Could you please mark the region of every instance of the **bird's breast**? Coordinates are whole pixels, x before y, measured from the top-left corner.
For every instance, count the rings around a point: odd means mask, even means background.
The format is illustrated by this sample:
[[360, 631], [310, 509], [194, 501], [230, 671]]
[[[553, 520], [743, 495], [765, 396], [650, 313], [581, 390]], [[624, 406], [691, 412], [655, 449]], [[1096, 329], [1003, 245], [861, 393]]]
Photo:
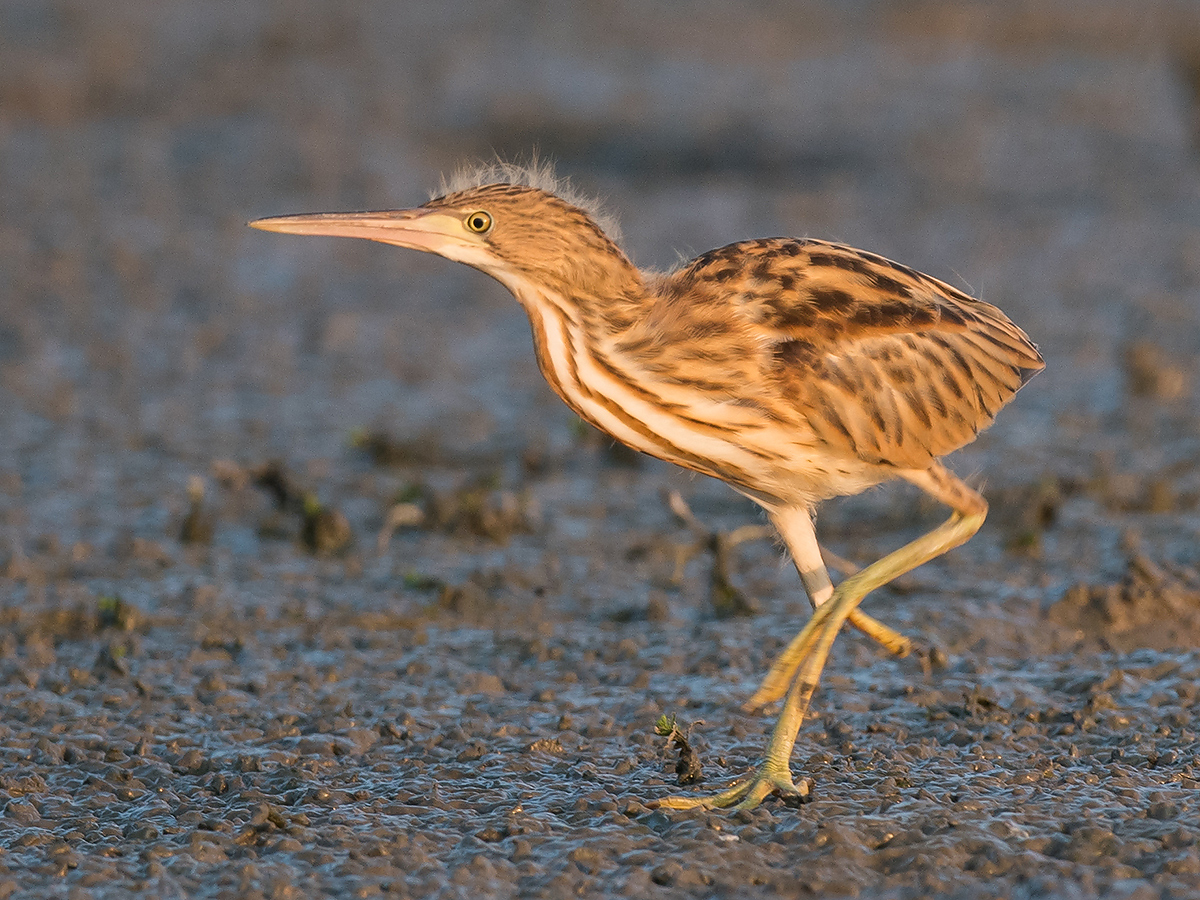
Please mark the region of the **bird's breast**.
[[768, 406], [747, 398], [734, 369], [716, 373], [700, 359], [683, 360], [673, 367], [651, 353], [624, 354], [615, 348], [612, 334], [552, 302], [523, 302], [530, 318], [538, 365], [550, 386], [581, 419], [634, 449], [727, 482], [745, 494], [768, 505], [778, 501], [810, 503], [879, 482], [859, 461], [824, 460], [804, 420], [781, 420]]

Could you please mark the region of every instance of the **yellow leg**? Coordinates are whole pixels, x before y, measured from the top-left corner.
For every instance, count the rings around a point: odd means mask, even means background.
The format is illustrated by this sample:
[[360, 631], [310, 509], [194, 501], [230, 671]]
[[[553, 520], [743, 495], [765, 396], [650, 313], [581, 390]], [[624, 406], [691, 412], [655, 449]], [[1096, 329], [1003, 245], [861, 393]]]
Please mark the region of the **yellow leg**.
[[859, 610], [854, 610], [848, 618], [850, 624], [867, 636], [873, 639], [894, 655], [901, 658], [905, 657], [912, 651], [912, 642], [909, 638]]
[[[768, 514], [788, 549], [814, 610], [830, 599], [834, 591], [816, 535], [811, 511], [804, 507], [781, 507], [768, 510]], [[913, 646], [909, 639], [856, 608], [849, 616], [850, 623], [894, 654], [901, 657], [907, 656]]]
[[[986, 500], [938, 462], [925, 470], [904, 470], [897, 473], [958, 513], [963, 520], [978, 516], [978, 524], [952, 544], [904, 568], [893, 571], [876, 584], [866, 588], [862, 595], [969, 539], [983, 522], [988, 509]], [[833, 589], [820, 554], [810, 512], [802, 508], [784, 509], [771, 511], [771, 517], [789, 549], [814, 608], [819, 607], [833, 595]], [[802, 631], [775, 661], [757, 691], [744, 706], [755, 709], [776, 701], [784, 696], [806, 651], [800, 648]], [[854, 608], [849, 615], [850, 623], [900, 657], [906, 656], [913, 646], [908, 638]], [[855, 583], [869, 572], [917, 545], [918, 541], [903, 548], [848, 579], [846, 583]]]
[[[986, 507], [980, 498], [981, 510], [965, 514], [957, 511], [942, 525], [842, 582], [827, 601], [819, 605], [807, 625], [792, 642], [772, 669], [772, 674], [780, 674], [787, 697], [761, 762], [754, 771], [725, 790], [707, 797], [668, 797], [655, 805], [674, 809], [728, 807], [753, 808], [771, 793], [799, 796], [804, 794], [795, 787], [790, 771], [790, 759], [795, 740], [837, 633], [867, 593], [900, 575], [965, 542], [978, 530], [986, 515]], [[756, 696], [775, 691], [780, 687], [769, 676]]]

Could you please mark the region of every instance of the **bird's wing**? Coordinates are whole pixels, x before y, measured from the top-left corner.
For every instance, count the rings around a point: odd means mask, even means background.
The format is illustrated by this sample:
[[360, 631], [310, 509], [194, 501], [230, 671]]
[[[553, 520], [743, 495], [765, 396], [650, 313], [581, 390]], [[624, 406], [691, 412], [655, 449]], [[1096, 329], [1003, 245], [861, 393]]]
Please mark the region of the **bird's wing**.
[[770, 239], [733, 245], [700, 257], [678, 274], [722, 289], [766, 354], [764, 368], [777, 387], [780, 402], [806, 417], [820, 440], [864, 461], [919, 469], [972, 440], [1044, 362], [1027, 336], [996, 307], [975, 299], [938, 280], [879, 256], [841, 245], [811, 240]]

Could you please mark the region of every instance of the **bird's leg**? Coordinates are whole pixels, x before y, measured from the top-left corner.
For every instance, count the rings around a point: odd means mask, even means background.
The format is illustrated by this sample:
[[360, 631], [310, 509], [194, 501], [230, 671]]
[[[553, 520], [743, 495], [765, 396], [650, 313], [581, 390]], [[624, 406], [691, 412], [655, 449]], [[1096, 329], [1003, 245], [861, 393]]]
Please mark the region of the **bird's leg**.
[[986, 517], [986, 504], [980, 496], [939, 465], [925, 472], [904, 472], [903, 476], [945, 502], [952, 502], [955, 511], [945, 523], [843, 581], [815, 611], [809, 622], [784, 653], [788, 664], [779, 668], [786, 687], [786, 700], [760, 764], [749, 776], [734, 783], [730, 788], [711, 796], [695, 798], [671, 797], [657, 803], [666, 808], [723, 807], [753, 808], [771, 793], [802, 797], [808, 792], [797, 789], [791, 776], [789, 763], [793, 745], [837, 633], [861, 601], [872, 590], [965, 542], [976, 532]]
[[[833, 587], [817, 539], [811, 512], [803, 506], [769, 510], [770, 518], [782, 537], [796, 567], [814, 610], [833, 595]], [[851, 624], [898, 656], [904, 657], [911, 651], [912, 645], [909, 639], [858, 609], [854, 609], [849, 618]], [[778, 661], [772, 671], [779, 666]]]
[[[984, 498], [939, 463], [924, 470], [905, 470], [898, 474], [953, 509], [965, 521], [979, 517], [974, 527], [963, 532], [957, 542], [901, 568], [887, 570], [879, 567], [920, 542], [915, 542], [881, 560], [846, 581], [856, 579], [873, 570], [887, 576], [866, 590], [871, 591], [969, 539], [982, 523], [987, 511], [987, 504]], [[820, 575], [805, 577], [805, 567], [815, 568], [814, 559], [827, 583], [828, 578], [820, 558], [810, 514], [804, 510], [771, 514], [791, 552], [815, 606], [824, 601], [816, 598], [808, 587], [810, 579], [820, 580]], [[758, 708], [783, 697], [807, 649], [801, 646], [802, 631], [776, 659], [757, 691], [747, 702], [747, 708]], [[912, 647], [909, 639], [855, 609], [849, 618], [852, 624], [900, 656], [906, 655]], [[825, 598], [833, 595], [832, 589], [826, 589]]]

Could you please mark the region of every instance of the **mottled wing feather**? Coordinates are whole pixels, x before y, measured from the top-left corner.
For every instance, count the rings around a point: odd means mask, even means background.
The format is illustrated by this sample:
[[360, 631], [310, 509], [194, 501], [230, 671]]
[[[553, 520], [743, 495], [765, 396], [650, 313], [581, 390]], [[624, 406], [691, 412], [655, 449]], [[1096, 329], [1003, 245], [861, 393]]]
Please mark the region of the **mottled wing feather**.
[[770, 357], [765, 364], [783, 402], [807, 418], [817, 437], [830, 447], [867, 462], [919, 469], [972, 440], [1044, 362], [1027, 336], [996, 307], [972, 298], [949, 285], [884, 258], [841, 245], [809, 240], [770, 239], [740, 243], [703, 255], [679, 274], [691, 280], [719, 283]]

